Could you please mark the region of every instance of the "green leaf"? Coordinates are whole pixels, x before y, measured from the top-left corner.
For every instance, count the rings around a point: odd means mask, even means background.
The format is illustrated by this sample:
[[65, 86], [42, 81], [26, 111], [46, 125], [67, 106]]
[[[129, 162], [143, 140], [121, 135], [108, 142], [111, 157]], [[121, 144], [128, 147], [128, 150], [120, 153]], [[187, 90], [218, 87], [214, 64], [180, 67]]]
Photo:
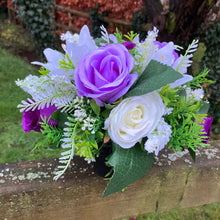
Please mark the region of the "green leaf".
[[103, 197], [105, 197], [111, 194], [122, 190], [130, 184], [134, 182], [146, 174], [146, 173], [150, 168], [153, 162], [153, 154], [148, 154], [147, 151], [143, 151], [140, 146], [140, 144], [137, 144], [133, 147], [129, 149], [125, 149], [121, 148], [118, 144], [113, 143], [113, 147], [114, 151], [108, 162], [110, 165], [114, 167], [114, 173], [111, 179], [106, 188], [105, 192], [103, 193]]
[[96, 115], [99, 115], [100, 111], [100, 106], [97, 105], [94, 99], [91, 99], [90, 101], [90, 105], [92, 109]]
[[55, 111], [54, 111], [50, 117], [52, 119], [56, 121], [59, 121], [59, 116], [60, 112], [61, 111], [57, 110]]
[[52, 114], [50, 118], [51, 118], [56, 121], [58, 121], [58, 126], [56, 127], [63, 129], [65, 126], [66, 128], [65, 122], [69, 120], [67, 120], [68, 114], [64, 112], [61, 112], [58, 110], [56, 111]]
[[194, 150], [192, 148], [188, 148], [188, 150], [194, 162], [195, 162], [196, 158], [196, 154]]
[[193, 112], [198, 109], [199, 109], [200, 105], [200, 101], [199, 100], [196, 104], [189, 107], [188, 106], [188, 110], [191, 112]]
[[95, 40], [95, 44], [99, 47], [100, 47], [102, 43], [106, 43], [105, 40], [104, 40], [101, 38], [96, 38]]
[[196, 113], [199, 114], [207, 114], [210, 106], [209, 103], [203, 102], [201, 102], [201, 106], [198, 112]]
[[111, 111], [110, 109], [105, 109], [102, 113], [101, 111], [101, 116], [105, 119], [107, 119], [108, 118]]
[[125, 96], [126, 97], [138, 96], [143, 95], [161, 88], [162, 87], [167, 85], [183, 77], [180, 73], [176, 71], [171, 67], [160, 63], [152, 59], [142, 74], [138, 79], [135, 85]]

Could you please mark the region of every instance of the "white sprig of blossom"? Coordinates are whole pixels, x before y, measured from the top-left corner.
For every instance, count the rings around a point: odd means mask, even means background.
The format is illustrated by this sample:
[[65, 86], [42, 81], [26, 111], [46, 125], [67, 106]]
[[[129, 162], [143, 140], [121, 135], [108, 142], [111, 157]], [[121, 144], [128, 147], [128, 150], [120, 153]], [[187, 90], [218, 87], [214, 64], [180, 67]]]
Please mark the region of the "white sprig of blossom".
[[199, 40], [197, 39], [198, 40], [193, 40], [192, 42], [188, 47], [184, 55], [181, 55], [177, 60], [174, 65], [174, 69], [177, 71], [182, 73], [186, 73], [187, 71], [187, 66], [188, 68], [191, 64], [192, 62], [193, 61], [189, 59], [193, 57], [193, 54], [192, 53], [196, 51], [198, 47], [198, 44]]
[[76, 95], [76, 91], [74, 86], [71, 84], [66, 83], [64, 79], [59, 81], [55, 80], [51, 80], [48, 76], [43, 76], [39, 77], [31, 75], [29, 75], [23, 80], [19, 80], [19, 78], [16, 82], [17, 86], [21, 87], [23, 90], [31, 95], [34, 101], [34, 102], [30, 103], [26, 101], [22, 100], [22, 104], [18, 105], [18, 108], [19, 106], [21, 112], [25, 110], [30, 110], [30, 109], [34, 110], [37, 108], [42, 110], [45, 106], [54, 105], [59, 109], [63, 107], [65, 105], [70, 105], [73, 99]]
[[139, 42], [139, 36], [138, 36], [134, 39], [134, 43], [136, 43], [136, 51], [138, 52], [135, 56], [135, 68], [134, 73], [136, 70], [136, 69], [142, 73], [151, 60], [153, 56], [153, 55], [157, 50], [157, 46], [153, 43], [158, 35], [158, 30], [155, 26], [154, 29], [152, 31], [148, 31], [148, 33], [147, 37], [144, 42]]
[[146, 141], [144, 146], [145, 150], [149, 152], [150, 153], [155, 153], [155, 155], [158, 155], [159, 151], [162, 150], [169, 141], [172, 133], [171, 126], [163, 120], [165, 119], [163, 118], [162, 117], [158, 124], [156, 129], [148, 136], [148, 140]]
[[164, 115], [168, 115], [172, 113], [173, 109], [174, 108], [165, 108], [165, 110]]
[[79, 39], [79, 34], [75, 33], [76, 34], [71, 34], [68, 30], [66, 33], [62, 33], [60, 37], [61, 40], [64, 41], [68, 41], [70, 43], [77, 43], [78, 45]]
[[186, 91], [186, 98], [189, 99], [193, 99], [198, 101], [203, 99], [204, 97], [204, 90], [202, 88], [194, 89], [196, 90], [191, 90], [191, 88], [187, 87], [185, 91]]
[[88, 130], [91, 134], [95, 134], [94, 126], [95, 122], [96, 124], [97, 118], [91, 117], [91, 114], [87, 114], [85, 108], [86, 108], [86, 104], [89, 104], [89, 100], [87, 100], [87, 103], [84, 103], [83, 101], [83, 97], [81, 98], [80, 99], [77, 95], [73, 101], [75, 109], [74, 113], [73, 114], [75, 118], [75, 120], [80, 122], [81, 124], [82, 122], [82, 131]]
[[[111, 43], [110, 42], [109, 34], [108, 33], [106, 29], [102, 24], [100, 27], [102, 36], [101, 37], [106, 43], [103, 45], [107, 44]], [[102, 45], [104, 44], [100, 44]]]

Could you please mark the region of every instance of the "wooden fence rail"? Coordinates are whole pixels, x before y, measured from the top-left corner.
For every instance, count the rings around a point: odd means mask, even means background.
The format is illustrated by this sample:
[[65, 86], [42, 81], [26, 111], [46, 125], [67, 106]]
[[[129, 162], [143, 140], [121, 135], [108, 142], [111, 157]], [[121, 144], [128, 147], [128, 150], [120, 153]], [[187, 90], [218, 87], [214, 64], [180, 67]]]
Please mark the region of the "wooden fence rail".
[[92, 165], [88, 165], [82, 158], [74, 158], [74, 164], [62, 178], [57, 181], [52, 180], [58, 161], [56, 160], [46, 160], [4, 164], [0, 164], [0, 219], [17, 220], [86, 220], [109, 220], [127, 217], [135, 216], [146, 213], [164, 211], [174, 208], [183, 208], [218, 202], [220, 202], [220, 142], [212, 143], [211, 149], [202, 149], [197, 159], [196, 163], [190, 163], [189, 154], [173, 162], [163, 156], [169, 152], [162, 152], [159, 160], [144, 177], [132, 184], [123, 192], [118, 192], [103, 199], [102, 194], [108, 182], [94, 173]]
[[[80, 32], [80, 29], [73, 27], [71, 20], [71, 15], [74, 15], [79, 17], [90, 18], [90, 16], [89, 12], [86, 12], [80, 11], [66, 7], [59, 5], [55, 4], [55, 8], [54, 12], [56, 13], [56, 11], [60, 11], [68, 14], [68, 18], [69, 20], [68, 25], [63, 24], [59, 23], [56, 22], [56, 27], [60, 28], [62, 30], [69, 30], [73, 32], [78, 33]], [[102, 20], [107, 23], [110, 24], [116, 25], [120, 25], [128, 28], [128, 29], [132, 27], [132, 22], [124, 20], [116, 19], [107, 17], [103, 17]], [[13, 21], [17, 20], [15, 8], [11, 7], [8, 9], [9, 20]], [[138, 29], [144, 31], [146, 31], [153, 28], [151, 23], [148, 23], [138, 28], [136, 27]]]
[[[58, 27], [65, 30], [71, 30], [75, 32], [79, 32], [81, 30], [74, 28], [72, 28], [70, 23], [71, 15], [75, 15], [81, 17], [90, 18], [90, 14], [87, 12], [80, 11], [66, 7], [58, 5], [55, 5], [55, 10], [63, 12], [68, 13], [69, 21], [69, 26], [64, 25], [59, 23], [56, 23], [57, 27]], [[114, 24], [124, 26], [128, 28], [131, 28], [132, 26], [132, 22], [124, 20], [116, 19], [107, 17], [103, 17], [102, 20], [107, 23], [110, 24]], [[152, 29], [152, 24], [150, 23], [145, 24], [145, 25], [138, 28], [139, 29], [143, 31], [148, 31], [146, 30]]]

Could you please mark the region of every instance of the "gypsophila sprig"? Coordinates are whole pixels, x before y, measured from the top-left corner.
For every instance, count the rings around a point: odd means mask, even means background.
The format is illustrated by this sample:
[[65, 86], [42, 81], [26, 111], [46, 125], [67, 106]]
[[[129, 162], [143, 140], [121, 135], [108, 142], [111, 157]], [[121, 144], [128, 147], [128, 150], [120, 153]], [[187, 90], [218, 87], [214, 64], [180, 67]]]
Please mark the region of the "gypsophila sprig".
[[187, 73], [187, 69], [192, 63], [191, 59], [198, 46], [198, 40], [194, 40], [189, 46], [184, 54], [180, 54], [183, 48], [171, 42], [160, 42], [156, 40], [158, 33], [156, 28], [149, 32], [145, 40], [139, 42], [139, 35], [131, 31], [124, 35], [117, 29], [115, 34], [109, 34], [105, 28], [101, 26], [101, 38], [95, 39], [91, 36], [88, 28], [85, 24], [79, 34], [65, 33], [61, 35], [63, 53], [47, 48], [44, 52], [48, 63], [32, 62], [32, 64], [43, 66], [40, 70], [41, 76], [28, 75], [24, 80], [17, 80], [16, 84], [32, 97], [20, 102], [18, 106], [23, 114], [22, 125], [25, 132], [32, 130], [42, 133], [44, 139], [35, 146], [38, 147], [47, 142], [60, 144], [63, 150], [59, 160], [60, 164], [54, 178], [56, 180], [60, 178], [72, 163], [75, 156], [81, 157], [89, 163], [94, 163], [95, 169], [102, 160], [103, 166], [107, 166], [106, 172], [101, 174], [105, 177], [110, 173], [109, 182], [104, 193], [103, 197], [119, 191], [125, 191], [126, 187], [146, 174], [153, 164], [154, 155], [166, 154], [165, 148], [169, 148], [174, 151], [183, 151], [187, 148], [194, 161], [196, 156], [195, 152], [198, 146], [207, 147], [213, 118], [207, 115], [208, 105], [203, 88], [203, 83], [213, 83], [205, 77], [209, 74], [207, 69], [194, 78]]

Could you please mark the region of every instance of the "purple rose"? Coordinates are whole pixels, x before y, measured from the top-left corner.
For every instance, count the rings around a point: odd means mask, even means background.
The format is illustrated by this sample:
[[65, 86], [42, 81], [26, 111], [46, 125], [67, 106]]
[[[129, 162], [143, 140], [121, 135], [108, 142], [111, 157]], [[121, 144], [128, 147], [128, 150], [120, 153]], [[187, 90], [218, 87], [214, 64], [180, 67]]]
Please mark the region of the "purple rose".
[[[49, 119], [53, 112], [57, 110], [58, 109], [54, 106], [52, 105], [47, 108], [41, 109], [40, 110], [36, 109], [34, 111], [28, 110], [30, 111], [24, 111], [23, 113], [23, 117], [22, 122], [23, 130], [27, 133], [31, 132], [29, 131], [32, 130], [33, 130], [37, 132], [41, 132], [39, 131], [43, 128], [41, 128], [40, 122], [42, 122], [41, 116], [44, 118]], [[52, 119], [50, 119], [48, 123], [48, 124], [53, 126], [57, 126], [58, 122]]]
[[87, 54], [81, 58], [76, 68], [74, 77], [76, 86], [78, 91], [78, 96], [83, 96], [91, 98], [95, 100], [98, 105], [104, 106], [104, 103], [112, 103], [118, 99], [125, 94], [136, 80], [138, 76], [138, 73], [130, 74], [132, 70], [134, 65], [134, 60], [132, 56], [128, 51], [125, 46], [118, 44], [109, 44], [107, 45]]
[[204, 138], [204, 141], [203, 142], [207, 144], [208, 144], [210, 133], [211, 129], [211, 125], [213, 121], [213, 118], [211, 117], [206, 117], [208, 118], [204, 118], [202, 122], [202, 123], [199, 124], [203, 126], [203, 130], [202, 131], [206, 133], [203, 135], [200, 136], [206, 136], [209, 138]]

